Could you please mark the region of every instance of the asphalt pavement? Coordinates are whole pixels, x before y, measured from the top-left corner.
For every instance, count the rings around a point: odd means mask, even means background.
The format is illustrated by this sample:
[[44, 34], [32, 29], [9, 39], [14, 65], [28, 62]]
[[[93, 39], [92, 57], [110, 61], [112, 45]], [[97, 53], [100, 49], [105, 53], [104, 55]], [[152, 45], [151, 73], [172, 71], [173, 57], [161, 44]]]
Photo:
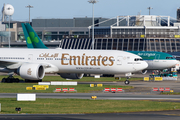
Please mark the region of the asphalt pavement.
[[[160, 92], [151, 92], [152, 87], [169, 87], [175, 91], [173, 92], [180, 92], [180, 79], [176, 80], [178, 81], [170, 81], [154, 82], [134, 81], [130, 82], [129, 86], [133, 86], [135, 88], [131, 89], [127, 89], [124, 93], [109, 93], [111, 92], [105, 93], [101, 92], [83, 93], [36, 93], [36, 97], [39, 98], [52, 98], [59, 99], [70, 98], [87, 99], [91, 99], [91, 96], [97, 96], [97, 99], [102, 99], [123, 100], [158, 100], [165, 101], [180, 102], [180, 95], [160, 95]], [[145, 120], [143, 119], [150, 120], [154, 119], [157, 120], [170, 120], [168, 119], [179, 120], [180, 118], [180, 110], [176, 110], [172, 111], [162, 111], [148, 112], [126, 113], [117, 113], [95, 114], [44, 114], [4, 114], [6, 115], [0, 114], [0, 120], [3, 119], [10, 120], [14, 119], [15, 120], [25, 120], [23, 119], [30, 120], [32, 119], [37, 120], [35, 119], [42, 120], [50, 120], [48, 119], [55, 120], [62, 120], [66, 119], [71, 120], [111, 120], [120, 120], [118, 119], [125, 120], [131, 120], [129, 119], [138, 120]], [[107, 84], [120, 85], [124, 85], [124, 82], [81, 82], [77, 84], [81, 84], [100, 83]], [[0, 93], [0, 98], [16, 98], [17, 94], [18, 93]], [[135, 76], [132, 77], [140, 77], [149, 76], [147, 75], [143, 75], [139, 74]]]
[[171, 114], [173, 113], [180, 112], [180, 111], [169, 111], [169, 114], [164, 114], [160, 112], [154, 113], [156, 112], [152, 113], [153, 112], [147, 113], [148, 112], [144, 113], [115, 113], [97, 114], [34, 114], [36, 115], [32, 114], [14, 114], [0, 115], [0, 120], [172, 120], [179, 120], [180, 118], [180, 116], [179, 115]]

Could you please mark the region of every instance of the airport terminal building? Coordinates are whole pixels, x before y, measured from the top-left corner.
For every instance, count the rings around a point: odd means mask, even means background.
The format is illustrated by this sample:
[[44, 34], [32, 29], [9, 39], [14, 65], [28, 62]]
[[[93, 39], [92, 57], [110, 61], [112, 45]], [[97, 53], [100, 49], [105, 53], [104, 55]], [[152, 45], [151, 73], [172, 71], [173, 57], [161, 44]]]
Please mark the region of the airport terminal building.
[[[114, 18], [110, 19], [104, 18], [95, 18], [94, 23], [95, 23], [94, 34], [95, 34], [94, 49], [122, 50], [127, 51], [150, 51], [173, 52], [180, 52], [180, 24], [178, 20], [174, 20], [169, 16], [142, 15], [141, 15], [135, 16], [118, 16]], [[31, 24], [34, 29], [47, 47], [53, 48], [60, 47], [64, 49], [92, 49], [92, 23], [92, 18], [74, 18], [72, 19], [33, 19]], [[11, 33], [11, 47], [26, 47], [24, 35], [21, 26], [20, 22], [11, 22], [10, 28], [12, 32]], [[6, 47], [9, 42], [5, 39], [1, 39], [1, 47]], [[8, 21], [3, 23], [7, 26], [6, 31], [8, 31]]]

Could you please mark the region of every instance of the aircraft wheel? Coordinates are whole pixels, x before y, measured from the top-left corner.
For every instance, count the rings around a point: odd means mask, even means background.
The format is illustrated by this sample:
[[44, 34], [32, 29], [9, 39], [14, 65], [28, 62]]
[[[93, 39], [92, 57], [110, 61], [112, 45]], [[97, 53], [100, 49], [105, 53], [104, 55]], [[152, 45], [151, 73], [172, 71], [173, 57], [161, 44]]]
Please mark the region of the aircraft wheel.
[[17, 78], [15, 78], [15, 82], [17, 82], [18, 84], [19, 80], [18, 78]]
[[9, 78], [7, 78], [7, 83], [11, 83], [11, 79]]
[[6, 78], [3, 78], [1, 82], [5, 83], [6, 82]]
[[36, 81], [38, 82], [42, 82], [42, 78], [41, 80]]
[[127, 85], [130, 83], [129, 80], [126, 80], [124, 83]]

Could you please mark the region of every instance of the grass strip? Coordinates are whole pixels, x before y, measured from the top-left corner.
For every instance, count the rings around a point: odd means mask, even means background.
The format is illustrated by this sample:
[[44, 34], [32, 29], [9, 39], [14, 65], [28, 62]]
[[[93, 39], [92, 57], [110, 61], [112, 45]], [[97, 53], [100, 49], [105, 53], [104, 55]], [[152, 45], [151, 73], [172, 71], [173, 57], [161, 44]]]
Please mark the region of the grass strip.
[[160, 94], [165, 95], [180, 95], [180, 92], [163, 92]]
[[99, 100], [79, 99], [38, 99], [35, 101], [28, 101], [26, 102], [18, 101], [17, 102], [15, 98], [0, 98], [1, 107], [1, 111], [0, 114], [17, 114], [17, 111], [15, 111], [16, 106], [17, 107], [21, 107], [23, 111], [20, 111], [20, 113], [31, 114], [72, 114], [93, 113], [111, 113], [132, 112], [153, 111], [174, 110], [180, 109], [180, 103], [172, 102], [167, 102], [151, 101], [143, 100], [139, 101], [127, 100]]
[[90, 87], [90, 84], [78, 84], [77, 86], [69, 85], [50, 85], [48, 89], [44, 90], [26, 90], [26, 87], [33, 87], [33, 85], [37, 85], [37, 83], [1, 83], [0, 86], [0, 93], [53, 93], [53, 91], [57, 88], [74, 88], [76, 89], [78, 93], [85, 93], [96, 92], [100, 92], [105, 88], [117, 88], [130, 89], [134, 87], [130, 86], [126, 86], [112, 85], [103, 85], [103, 87]]
[[[124, 77], [122, 77], [121, 80], [115, 80], [115, 78], [113, 77], [103, 77], [99, 78], [89, 77], [84, 77], [80, 79], [71, 80], [71, 81], [84, 82], [111, 82], [116, 81], [116, 82], [120, 81], [124, 81], [127, 79]], [[59, 76], [46, 76], [41, 80], [45, 82], [48, 81], [66, 81], [66, 79], [62, 78]], [[133, 77], [128, 80], [132, 81], [143, 80], [143, 78], [133, 78]], [[24, 80], [19, 76], [14, 76], [15, 78], [19, 78], [20, 80]], [[2, 78], [7, 77], [9, 76], [0, 76], [0, 80], [1, 82]]]
[[[120, 81], [124, 81], [127, 79], [123, 77], [123, 78], [120, 79], [122, 80], [115, 80], [115, 78], [113, 77], [102, 77], [98, 78], [90, 77], [82, 77], [84, 78], [74, 80], [72, 81], [83, 82], [111, 82], [116, 81], [116, 82]], [[43, 79], [43, 81], [62, 81], [66, 80], [64, 79], [59, 76], [52, 76], [54, 77], [50, 76], [45, 76]], [[143, 80], [143, 78], [131, 78], [128, 80], [132, 81]]]

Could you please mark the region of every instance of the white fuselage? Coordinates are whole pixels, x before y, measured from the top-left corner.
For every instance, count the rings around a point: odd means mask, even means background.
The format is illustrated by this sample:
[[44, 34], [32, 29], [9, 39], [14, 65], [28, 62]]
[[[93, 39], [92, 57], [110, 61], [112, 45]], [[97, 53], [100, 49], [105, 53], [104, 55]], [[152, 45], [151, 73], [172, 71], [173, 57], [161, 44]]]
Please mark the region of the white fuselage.
[[133, 59], [138, 58], [142, 58], [134, 54], [128, 52], [112, 50], [74, 50], [52, 49], [15, 49], [9, 48], [11, 49], [0, 49], [0, 62], [6, 62], [11, 63], [10, 65], [6, 65], [0, 64], [1, 69], [5, 67], [9, 69], [16, 69], [26, 62], [26, 64], [31, 63], [35, 63], [42, 64], [45, 68], [45, 72], [48, 73], [85, 73], [106, 74], [113, 74], [126, 73], [139, 71], [147, 68], [148, 64], [144, 61], [136, 61]]
[[143, 60], [147, 62], [148, 64], [148, 68], [147, 66], [146, 70], [160, 70], [174, 67], [178, 62], [173, 56], [167, 53], [152, 51], [128, 51], [135, 54], [143, 58]]
[[178, 62], [177, 60], [145, 60], [148, 64], [148, 68], [147, 66], [146, 70], [160, 70], [174, 67]]

